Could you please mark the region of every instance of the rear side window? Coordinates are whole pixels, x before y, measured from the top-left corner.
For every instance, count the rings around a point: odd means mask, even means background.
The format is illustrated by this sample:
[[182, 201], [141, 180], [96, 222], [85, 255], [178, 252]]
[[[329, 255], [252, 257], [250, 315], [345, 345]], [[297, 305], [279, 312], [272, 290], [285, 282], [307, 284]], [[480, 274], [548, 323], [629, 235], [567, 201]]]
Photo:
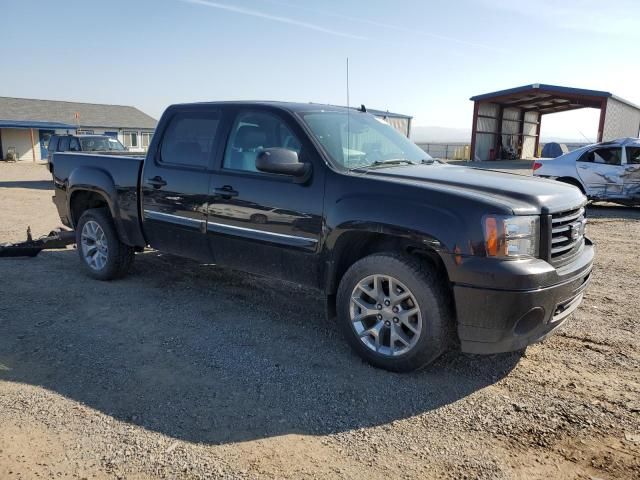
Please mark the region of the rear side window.
[[79, 139], [75, 137], [70, 138], [69, 151], [76, 152], [77, 152], [81, 151]]
[[68, 135], [60, 138], [57, 151], [64, 152], [68, 151], [70, 142]]
[[60, 138], [56, 136], [52, 136], [47, 147], [48, 151], [51, 152], [55, 152], [58, 144], [58, 139]]
[[628, 147], [627, 150], [627, 163], [630, 164], [640, 164], [640, 147]]
[[579, 161], [583, 162], [614, 165], [621, 165], [622, 149], [618, 146], [613, 148], [601, 148], [587, 152], [580, 157]]
[[186, 112], [174, 114], [164, 133], [160, 149], [160, 159], [162, 163], [194, 167], [206, 168], [215, 149], [217, 135], [221, 117], [221, 111], [209, 111], [207, 112]]

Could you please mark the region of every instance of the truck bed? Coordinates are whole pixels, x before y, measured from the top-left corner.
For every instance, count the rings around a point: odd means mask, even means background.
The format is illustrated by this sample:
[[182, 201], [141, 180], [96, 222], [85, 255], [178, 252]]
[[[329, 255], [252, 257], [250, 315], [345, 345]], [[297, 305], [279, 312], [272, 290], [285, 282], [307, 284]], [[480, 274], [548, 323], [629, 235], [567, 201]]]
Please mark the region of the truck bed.
[[144, 157], [139, 155], [117, 155], [63, 152], [54, 154], [48, 168], [52, 173], [56, 193], [54, 200], [64, 224], [73, 228], [78, 219], [74, 217], [72, 203], [75, 189], [89, 189], [104, 198], [109, 208], [124, 242], [134, 246], [144, 246], [146, 243], [142, 232], [139, 208], [139, 183]]

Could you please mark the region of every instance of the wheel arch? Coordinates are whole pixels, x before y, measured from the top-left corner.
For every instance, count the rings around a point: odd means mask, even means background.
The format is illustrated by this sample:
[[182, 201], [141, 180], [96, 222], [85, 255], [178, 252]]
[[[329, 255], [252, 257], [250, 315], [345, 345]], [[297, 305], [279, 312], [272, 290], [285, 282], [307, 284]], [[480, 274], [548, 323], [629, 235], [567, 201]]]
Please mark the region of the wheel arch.
[[336, 315], [336, 295], [339, 283], [346, 272], [355, 262], [372, 254], [385, 252], [398, 253], [419, 259], [426, 268], [430, 268], [437, 273], [442, 282], [451, 293], [449, 278], [445, 264], [436, 246], [438, 242], [434, 238], [426, 237], [421, 241], [417, 239], [401, 235], [371, 231], [363, 231], [353, 230], [342, 233], [333, 243], [331, 251], [325, 264], [325, 275], [324, 288], [327, 299], [327, 316], [330, 318]]
[[107, 208], [113, 218], [113, 212], [107, 195], [103, 192], [97, 189], [77, 188], [72, 190], [69, 196], [69, 207], [70, 219], [73, 227], [76, 228], [79, 220], [83, 213], [87, 210], [95, 208]]
[[74, 170], [69, 177], [68, 184], [68, 209], [71, 224], [74, 228], [83, 212], [90, 208], [107, 208], [115, 224], [117, 232], [122, 242], [131, 246], [144, 247], [133, 240], [140, 236], [130, 229], [126, 229], [120, 214], [120, 207], [118, 203], [118, 192], [113, 179], [109, 173], [101, 169], [89, 167], [79, 167]]

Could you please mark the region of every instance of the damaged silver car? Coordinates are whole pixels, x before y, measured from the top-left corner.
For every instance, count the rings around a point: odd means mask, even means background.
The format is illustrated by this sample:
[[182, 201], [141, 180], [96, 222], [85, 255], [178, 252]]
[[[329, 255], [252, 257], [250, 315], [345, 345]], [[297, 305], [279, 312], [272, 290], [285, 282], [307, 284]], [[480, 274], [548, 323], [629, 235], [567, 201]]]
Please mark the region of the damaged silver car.
[[576, 186], [592, 201], [608, 201], [626, 205], [640, 205], [640, 139], [634, 138], [625, 138], [586, 146], [563, 155], [554, 159], [542, 159], [534, 161], [533, 172], [535, 176], [550, 178]]

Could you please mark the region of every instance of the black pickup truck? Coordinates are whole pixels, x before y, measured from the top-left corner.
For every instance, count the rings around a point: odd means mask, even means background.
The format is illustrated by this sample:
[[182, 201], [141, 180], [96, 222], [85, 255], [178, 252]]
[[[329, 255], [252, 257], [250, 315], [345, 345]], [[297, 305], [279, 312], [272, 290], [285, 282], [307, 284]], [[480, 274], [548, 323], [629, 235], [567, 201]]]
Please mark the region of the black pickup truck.
[[328, 318], [337, 317], [339, 326], [352, 347], [371, 364], [394, 371], [414, 370], [432, 361], [451, 345], [472, 353], [494, 353], [521, 349], [546, 337], [579, 306], [590, 278], [594, 254], [592, 243], [585, 237], [585, 197], [574, 187], [548, 180], [449, 165], [433, 159], [388, 125], [363, 111], [323, 105], [270, 102], [217, 102], [170, 106], [162, 116], [146, 158], [56, 152], [50, 165], [55, 185], [54, 201], [64, 224], [75, 229], [78, 254], [89, 275], [106, 281], [126, 275], [136, 253], [148, 246], [161, 251], [317, 288], [326, 299]]

